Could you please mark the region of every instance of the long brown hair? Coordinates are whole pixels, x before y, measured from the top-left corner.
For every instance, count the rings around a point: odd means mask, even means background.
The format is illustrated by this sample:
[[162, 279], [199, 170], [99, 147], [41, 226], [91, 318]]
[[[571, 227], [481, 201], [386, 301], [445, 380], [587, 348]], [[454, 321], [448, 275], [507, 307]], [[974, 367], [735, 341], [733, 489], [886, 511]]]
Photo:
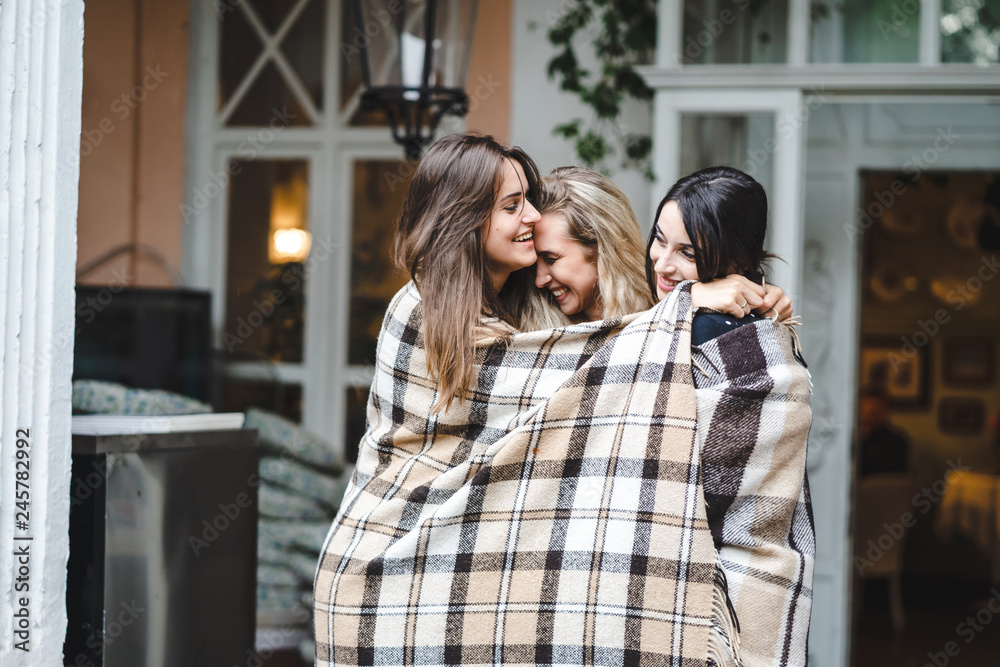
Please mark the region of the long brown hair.
[[[655, 304], [646, 291], [643, 255], [644, 242], [638, 221], [626, 194], [608, 178], [596, 171], [582, 167], [558, 167], [542, 179], [538, 209], [540, 214], [561, 213], [567, 221], [569, 236], [584, 247], [590, 261], [597, 264], [598, 281], [595, 289], [603, 310], [604, 319], [646, 310]], [[561, 312], [548, 290], [533, 289], [530, 296], [524, 321], [524, 329], [529, 330], [556, 327], [580, 320], [580, 315], [569, 318]]]
[[408, 270], [417, 286], [422, 301], [423, 335], [429, 372], [438, 379], [439, 397], [432, 410], [447, 409], [455, 398], [463, 400], [462, 391], [470, 386], [473, 380], [476, 332], [481, 331], [484, 317], [495, 317], [513, 327], [519, 326], [531, 279], [526, 269], [513, 272], [498, 294], [493, 286], [489, 262], [484, 247], [483, 231], [497, 203], [506, 162], [511, 159], [522, 165], [527, 181], [523, 188], [529, 202], [538, 199], [538, 167], [522, 149], [500, 145], [493, 137], [476, 134], [444, 136], [428, 149], [411, 179], [397, 223], [395, 257], [397, 265]]

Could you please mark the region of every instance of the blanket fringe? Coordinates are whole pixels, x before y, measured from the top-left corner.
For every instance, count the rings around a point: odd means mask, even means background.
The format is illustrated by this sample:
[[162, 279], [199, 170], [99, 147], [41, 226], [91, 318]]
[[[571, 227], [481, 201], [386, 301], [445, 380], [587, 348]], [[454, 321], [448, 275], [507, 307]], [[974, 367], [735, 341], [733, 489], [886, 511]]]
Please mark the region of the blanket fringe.
[[721, 564], [717, 562], [716, 567], [712, 626], [709, 639], [707, 662], [710, 667], [744, 667], [740, 657], [739, 638], [740, 627], [736, 612], [729, 597], [728, 582]]

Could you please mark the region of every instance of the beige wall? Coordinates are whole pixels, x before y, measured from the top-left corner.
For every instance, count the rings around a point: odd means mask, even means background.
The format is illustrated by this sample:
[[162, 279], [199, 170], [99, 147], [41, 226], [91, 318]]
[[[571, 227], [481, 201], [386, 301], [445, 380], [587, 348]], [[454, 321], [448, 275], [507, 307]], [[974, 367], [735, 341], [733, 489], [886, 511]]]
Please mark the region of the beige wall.
[[512, 0], [480, 0], [479, 4], [466, 88], [470, 98], [470, 109], [467, 119], [467, 129], [491, 134], [505, 144], [510, 138], [511, 86], [512, 5]]
[[[178, 209], [183, 200], [185, 143], [184, 127], [188, 44], [188, 3], [147, 0], [90, 0], [85, 7], [84, 69], [78, 233], [78, 268], [122, 243], [145, 243], [157, 249], [174, 267], [180, 267], [182, 222]], [[135, 252], [120, 255], [81, 278], [80, 282], [101, 284], [126, 279], [132, 284], [151, 286], [171, 285], [168, 274], [150, 256]]]

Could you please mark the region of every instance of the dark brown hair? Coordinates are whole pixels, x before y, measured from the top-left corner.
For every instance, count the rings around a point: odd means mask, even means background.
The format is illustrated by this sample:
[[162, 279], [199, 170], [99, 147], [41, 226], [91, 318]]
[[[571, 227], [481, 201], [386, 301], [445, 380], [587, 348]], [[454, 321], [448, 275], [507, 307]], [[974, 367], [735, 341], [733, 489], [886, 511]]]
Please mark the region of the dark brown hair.
[[767, 196], [762, 186], [749, 175], [735, 168], [724, 166], [715, 166], [698, 171], [682, 178], [674, 184], [659, 203], [646, 247], [646, 282], [655, 299], [657, 294], [650, 250], [656, 239], [656, 224], [665, 205], [671, 201], [677, 201], [685, 229], [694, 247], [698, 279], [703, 282], [708, 282], [732, 273], [743, 275], [754, 283], [760, 283], [764, 276], [763, 264], [766, 260], [777, 257], [763, 250], [767, 227]]
[[417, 285], [422, 301], [424, 341], [429, 371], [439, 383], [439, 398], [432, 409], [446, 408], [472, 383], [475, 352], [475, 337], [484, 316], [495, 316], [514, 327], [519, 325], [531, 279], [526, 270], [513, 272], [499, 293], [493, 287], [489, 263], [484, 246], [483, 230], [496, 206], [506, 162], [510, 160], [522, 165], [527, 182], [523, 185], [528, 201], [537, 201], [539, 175], [537, 166], [522, 149], [500, 145], [492, 136], [465, 134], [443, 137], [429, 148], [411, 179], [397, 223], [395, 254], [397, 265], [408, 270]]

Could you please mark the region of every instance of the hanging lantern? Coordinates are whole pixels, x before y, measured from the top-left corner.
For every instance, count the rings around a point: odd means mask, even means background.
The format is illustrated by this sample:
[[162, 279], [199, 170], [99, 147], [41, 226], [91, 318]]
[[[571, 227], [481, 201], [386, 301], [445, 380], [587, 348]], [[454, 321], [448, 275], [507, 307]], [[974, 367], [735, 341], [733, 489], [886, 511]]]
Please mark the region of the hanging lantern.
[[477, 0], [355, 0], [356, 33], [367, 37], [361, 60], [364, 89], [360, 103], [364, 110], [382, 109], [389, 120], [394, 140], [404, 146], [409, 159], [418, 160], [423, 149], [433, 141], [435, 130], [444, 114], [463, 116], [468, 112], [468, 97], [464, 90], [471, 47]]

